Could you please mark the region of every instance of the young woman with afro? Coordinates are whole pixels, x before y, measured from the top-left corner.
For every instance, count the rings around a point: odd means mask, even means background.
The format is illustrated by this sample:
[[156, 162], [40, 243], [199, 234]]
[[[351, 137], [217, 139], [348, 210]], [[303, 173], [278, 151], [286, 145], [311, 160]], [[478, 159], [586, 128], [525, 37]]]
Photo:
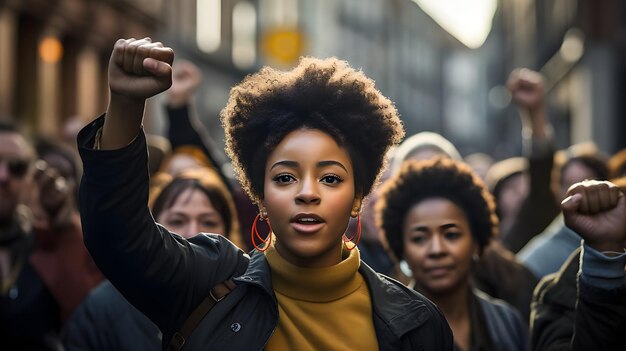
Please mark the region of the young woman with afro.
[[441, 308], [452, 329], [456, 350], [528, 350], [527, 329], [518, 312], [503, 301], [494, 299], [479, 290], [473, 289], [470, 279], [473, 268], [489, 241], [496, 235], [498, 223], [493, 198], [477, 175], [464, 163], [449, 159], [438, 158], [433, 160], [405, 162], [400, 171], [383, 185], [377, 205], [377, 220], [391, 249], [398, 258], [407, 262], [413, 274], [412, 286], [434, 302]]
[[[222, 236], [205, 233], [186, 240], [155, 223], [148, 211], [148, 178], [145, 139], [141, 126], [145, 99], [166, 90], [171, 83], [172, 50], [148, 39], [117, 41], [109, 65], [110, 102], [106, 114], [88, 125], [78, 137], [85, 171], [81, 189], [81, 203], [86, 245], [102, 271], [132, 304], [153, 320], [163, 332], [164, 347], [174, 335], [174, 344], [193, 350], [452, 350], [452, 335], [446, 321], [435, 305], [417, 292], [379, 274], [360, 261], [356, 243], [359, 233], [345, 233], [350, 217], [358, 217], [363, 201], [379, 176], [386, 150], [403, 137], [403, 128], [393, 104], [375, 89], [372, 81], [340, 60], [303, 58], [298, 66], [287, 73], [265, 68], [233, 88], [228, 103], [221, 115], [226, 136], [226, 147], [242, 186], [257, 204], [260, 211], [252, 234], [257, 247], [247, 255]], [[230, 279], [234, 288], [211, 308], [186, 339], [176, 333], [200, 303], [215, 292], [214, 286]]]

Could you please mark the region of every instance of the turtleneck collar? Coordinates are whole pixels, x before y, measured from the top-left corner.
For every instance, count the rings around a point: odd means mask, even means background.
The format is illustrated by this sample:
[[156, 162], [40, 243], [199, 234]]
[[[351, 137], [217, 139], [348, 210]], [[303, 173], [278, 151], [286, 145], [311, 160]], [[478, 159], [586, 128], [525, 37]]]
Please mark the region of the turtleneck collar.
[[329, 302], [346, 296], [357, 290], [362, 282], [358, 277], [358, 271], [360, 264], [360, 256], [357, 248], [344, 253], [344, 259], [336, 265], [320, 268], [305, 268], [294, 265], [286, 261], [278, 252], [272, 244], [265, 252], [266, 257], [271, 270], [272, 284], [275, 291], [293, 299], [311, 302]]

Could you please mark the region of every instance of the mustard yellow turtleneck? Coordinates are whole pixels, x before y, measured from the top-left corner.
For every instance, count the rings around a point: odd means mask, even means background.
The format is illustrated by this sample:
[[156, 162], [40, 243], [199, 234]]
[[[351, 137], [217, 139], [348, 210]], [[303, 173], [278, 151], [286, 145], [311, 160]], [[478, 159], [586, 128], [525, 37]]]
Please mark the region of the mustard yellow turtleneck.
[[271, 270], [273, 287], [278, 301], [279, 315], [278, 325], [266, 346], [266, 350], [379, 350], [372, 315], [372, 305], [367, 285], [358, 270], [360, 263], [359, 253], [357, 249], [350, 251], [348, 257], [334, 266], [321, 268], [302, 268], [289, 263], [279, 255], [272, 245], [265, 253]]

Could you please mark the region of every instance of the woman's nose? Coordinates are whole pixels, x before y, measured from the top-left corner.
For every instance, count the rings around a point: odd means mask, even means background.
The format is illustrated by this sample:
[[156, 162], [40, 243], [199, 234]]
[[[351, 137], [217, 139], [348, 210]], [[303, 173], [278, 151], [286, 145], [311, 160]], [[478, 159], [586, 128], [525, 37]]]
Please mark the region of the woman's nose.
[[441, 236], [436, 234], [431, 237], [430, 242], [428, 249], [428, 253], [433, 256], [437, 255], [441, 255], [445, 253], [445, 245], [442, 240]]
[[197, 235], [198, 233], [199, 235], [199, 226], [197, 222], [193, 220], [191, 220], [184, 229], [180, 235], [187, 239]]
[[302, 179], [300, 188], [298, 193], [296, 197], [296, 203], [312, 204], [316, 204], [320, 203], [321, 199], [319, 192], [317, 180], [312, 177], [307, 177]]

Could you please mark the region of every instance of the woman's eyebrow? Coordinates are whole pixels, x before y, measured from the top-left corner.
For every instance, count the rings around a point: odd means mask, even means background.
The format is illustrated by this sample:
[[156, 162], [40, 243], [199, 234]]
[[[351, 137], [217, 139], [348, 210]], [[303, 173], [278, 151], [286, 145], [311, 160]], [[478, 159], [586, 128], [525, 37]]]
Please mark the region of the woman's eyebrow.
[[459, 226], [455, 223], [448, 223], [450, 224], [445, 224], [440, 227], [444, 229], [455, 228]]
[[318, 163], [318, 168], [334, 165], [338, 166], [345, 170], [347, 172], [348, 172], [347, 168], [344, 165], [337, 161], [331, 160], [327, 160], [329, 161], [322, 161]]
[[[283, 161], [279, 161], [273, 164], [270, 169], [271, 170], [276, 167], [280, 166], [284, 166], [292, 168], [296, 168], [300, 166], [299, 162], [293, 161], [285, 160]], [[329, 160], [325, 161], [321, 161], [317, 163], [317, 168], [320, 168], [334, 165], [338, 166], [348, 172], [347, 168], [344, 165], [337, 161], [332, 160]]]
[[280, 166], [284, 166], [292, 168], [297, 168], [299, 165], [299, 163], [295, 161], [283, 160], [285, 161], [279, 161], [273, 164], [270, 169], [271, 170], [276, 167]]

